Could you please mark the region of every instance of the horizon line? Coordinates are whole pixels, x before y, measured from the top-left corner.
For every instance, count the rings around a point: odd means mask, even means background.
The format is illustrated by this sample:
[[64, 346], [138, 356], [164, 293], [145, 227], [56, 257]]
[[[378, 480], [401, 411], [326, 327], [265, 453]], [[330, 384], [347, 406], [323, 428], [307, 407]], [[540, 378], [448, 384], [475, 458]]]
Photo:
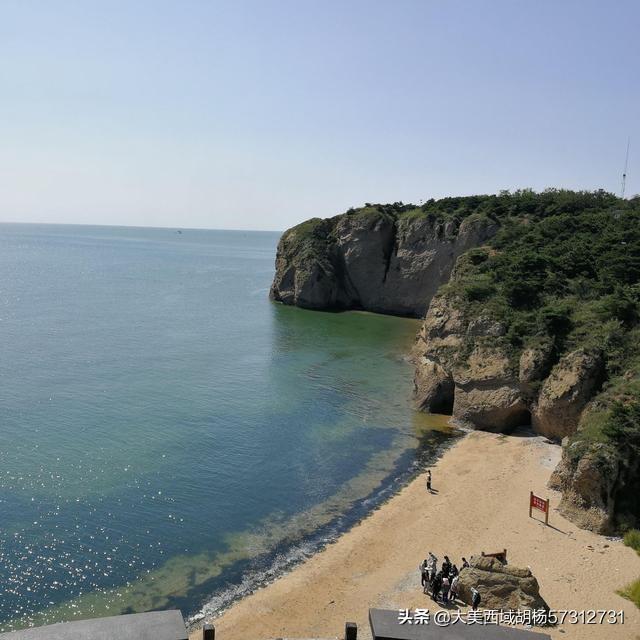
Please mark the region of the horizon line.
[[132, 229], [163, 229], [179, 231], [197, 231], [201, 230], [212, 231], [252, 232], [267, 233], [283, 233], [285, 229], [248, 229], [197, 227], [165, 226], [143, 225], [109, 224], [78, 223], [58, 222], [35, 222], [31, 221], [27, 222], [21, 221], [1, 220], [0, 225], [23, 225], [46, 226], [70, 226], [93, 227], [119, 228]]

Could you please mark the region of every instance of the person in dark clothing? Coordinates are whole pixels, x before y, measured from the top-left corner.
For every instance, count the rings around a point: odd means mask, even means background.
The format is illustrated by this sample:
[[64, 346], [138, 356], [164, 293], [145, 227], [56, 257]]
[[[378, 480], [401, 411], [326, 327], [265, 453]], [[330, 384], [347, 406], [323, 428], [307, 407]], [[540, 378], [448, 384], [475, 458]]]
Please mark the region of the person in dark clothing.
[[452, 565], [449, 574], [450, 578], [452, 578], [458, 575], [459, 573], [459, 571], [456, 565], [454, 565], [456, 564]]
[[448, 557], [445, 554], [441, 569], [444, 577], [449, 577], [449, 575], [451, 567], [451, 563]]
[[481, 600], [481, 596], [478, 590], [472, 587], [471, 591], [472, 595], [472, 603], [471, 601], [473, 611], [477, 610], [480, 604]]
[[467, 560], [463, 556], [462, 561], [462, 569], [470, 567], [469, 566], [469, 564]]
[[438, 572], [433, 579], [431, 584], [432, 592], [432, 600], [437, 601], [439, 596], [442, 585], [442, 572]]
[[432, 487], [431, 485], [432, 481], [432, 477], [431, 470], [427, 470], [427, 478], [426, 485], [427, 491], [432, 492]]

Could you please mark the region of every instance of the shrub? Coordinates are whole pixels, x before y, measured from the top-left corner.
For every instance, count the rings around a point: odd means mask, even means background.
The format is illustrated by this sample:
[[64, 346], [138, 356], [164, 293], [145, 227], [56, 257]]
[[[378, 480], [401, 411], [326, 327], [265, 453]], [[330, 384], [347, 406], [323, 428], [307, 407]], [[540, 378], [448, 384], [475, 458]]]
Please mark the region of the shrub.
[[640, 530], [634, 529], [629, 529], [625, 534], [623, 540], [625, 545], [633, 548], [640, 556]]
[[495, 289], [491, 283], [483, 280], [477, 280], [464, 286], [463, 290], [466, 298], [470, 301], [482, 301], [487, 299], [494, 293]]
[[640, 579], [637, 579], [626, 587], [618, 592], [621, 596], [633, 602], [636, 606], [640, 608]]
[[569, 332], [572, 327], [571, 314], [571, 310], [567, 302], [557, 302], [540, 308], [537, 315], [537, 323], [540, 331], [550, 336], [553, 340], [555, 344], [560, 345]]

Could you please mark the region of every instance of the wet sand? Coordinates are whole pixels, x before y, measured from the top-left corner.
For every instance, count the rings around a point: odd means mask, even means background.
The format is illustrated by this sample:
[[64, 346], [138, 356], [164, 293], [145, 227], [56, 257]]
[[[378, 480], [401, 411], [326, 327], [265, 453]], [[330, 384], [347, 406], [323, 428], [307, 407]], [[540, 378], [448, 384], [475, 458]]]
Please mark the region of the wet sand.
[[[435, 608], [430, 598], [422, 594], [417, 566], [431, 549], [441, 560], [445, 553], [459, 566], [461, 557], [507, 548], [509, 563], [518, 566], [530, 566], [540, 585], [542, 595], [552, 609], [624, 609], [625, 622], [621, 625], [563, 625], [551, 630], [553, 638], [640, 638], [640, 609], [614, 592], [640, 576], [640, 556], [619, 542], [577, 528], [556, 511], [560, 495], [546, 488], [547, 481], [560, 456], [560, 446], [549, 444], [539, 437], [498, 435], [475, 431], [458, 441], [433, 468], [433, 487], [438, 493], [427, 493], [424, 474], [413, 481], [397, 495], [332, 544], [288, 574], [235, 604], [214, 622], [220, 640], [258, 640], [270, 638], [342, 637], [346, 620], [357, 622], [360, 638], [369, 638], [368, 608]], [[550, 526], [528, 517], [529, 490], [551, 499]], [[196, 631], [191, 638], [202, 637]]]

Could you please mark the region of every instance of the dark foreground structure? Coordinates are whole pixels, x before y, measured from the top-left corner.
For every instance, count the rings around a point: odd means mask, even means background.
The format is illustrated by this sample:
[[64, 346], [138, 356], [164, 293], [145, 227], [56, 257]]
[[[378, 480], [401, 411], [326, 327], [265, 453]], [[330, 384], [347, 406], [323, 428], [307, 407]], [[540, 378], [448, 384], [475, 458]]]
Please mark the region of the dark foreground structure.
[[0, 640], [187, 640], [188, 636], [182, 614], [177, 610], [143, 613], [91, 619], [56, 624], [0, 634]]
[[[189, 640], [182, 614], [175, 610], [91, 619], [57, 624], [0, 634], [0, 640]], [[432, 624], [410, 625], [398, 623], [398, 610], [369, 609], [369, 618], [373, 640], [551, 640], [549, 635], [516, 629], [502, 626], [458, 623], [443, 627]], [[344, 640], [357, 640], [358, 630], [356, 624], [347, 622], [345, 626]], [[211, 625], [205, 625], [201, 632], [203, 640], [215, 640], [215, 628]]]

